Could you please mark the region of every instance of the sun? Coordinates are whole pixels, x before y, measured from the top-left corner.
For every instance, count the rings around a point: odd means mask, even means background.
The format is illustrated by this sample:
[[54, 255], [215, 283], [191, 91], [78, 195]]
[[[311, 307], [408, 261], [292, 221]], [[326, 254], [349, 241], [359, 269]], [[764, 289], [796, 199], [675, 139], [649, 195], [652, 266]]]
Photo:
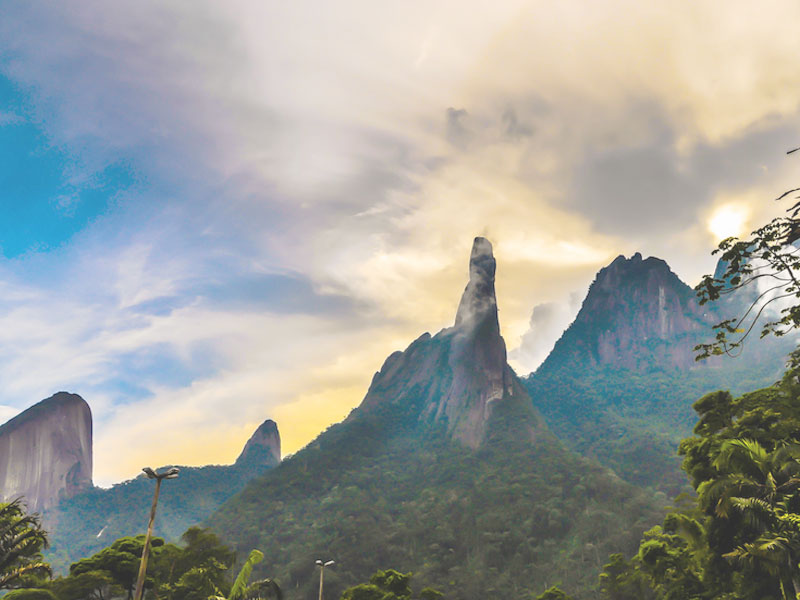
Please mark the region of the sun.
[[720, 240], [730, 237], [738, 237], [744, 232], [747, 221], [750, 215], [750, 210], [745, 205], [739, 204], [725, 204], [716, 208], [711, 215], [707, 223], [708, 231], [713, 234], [716, 240]]

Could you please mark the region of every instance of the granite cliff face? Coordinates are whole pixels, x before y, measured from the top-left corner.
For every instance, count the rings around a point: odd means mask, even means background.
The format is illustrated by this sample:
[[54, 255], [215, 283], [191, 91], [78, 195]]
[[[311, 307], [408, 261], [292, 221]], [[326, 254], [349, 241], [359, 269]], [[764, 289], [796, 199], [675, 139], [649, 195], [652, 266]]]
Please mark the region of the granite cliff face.
[[694, 291], [677, 277], [663, 260], [652, 257], [643, 260], [641, 254], [636, 253], [629, 259], [619, 255], [610, 265], [599, 271], [575, 320], [557, 343], [543, 366], [546, 370], [558, 363], [580, 364], [584, 366], [604, 366], [640, 370], [657, 364], [668, 367], [689, 368], [695, 366], [693, 346], [709, 337], [712, 324], [719, 320], [713, 306], [699, 306]]
[[248, 441], [236, 461], [234, 465], [251, 465], [274, 466], [280, 462], [281, 458], [281, 443], [277, 425], [273, 420], [268, 419], [260, 425]]
[[5, 501], [22, 495], [30, 510], [40, 511], [56, 504], [60, 498], [66, 498], [92, 486], [92, 418], [89, 406], [79, 395], [61, 392], [34, 405], [0, 427], [0, 499]]
[[[474, 240], [469, 263], [469, 280], [458, 307], [454, 326], [443, 330], [433, 337], [426, 333], [416, 340], [403, 352], [396, 352], [389, 356], [375, 377], [361, 405], [365, 410], [385, 402], [410, 403], [418, 408], [421, 421], [432, 425], [444, 424], [452, 437], [471, 447], [477, 447], [485, 440], [492, 415], [497, 405], [512, 403], [520, 407], [530, 406], [530, 399], [506, 361], [506, 347], [499, 328], [494, 282], [496, 265], [490, 241], [479, 237]], [[520, 422], [520, 435], [533, 438], [541, 425], [532, 407], [527, 418]]]

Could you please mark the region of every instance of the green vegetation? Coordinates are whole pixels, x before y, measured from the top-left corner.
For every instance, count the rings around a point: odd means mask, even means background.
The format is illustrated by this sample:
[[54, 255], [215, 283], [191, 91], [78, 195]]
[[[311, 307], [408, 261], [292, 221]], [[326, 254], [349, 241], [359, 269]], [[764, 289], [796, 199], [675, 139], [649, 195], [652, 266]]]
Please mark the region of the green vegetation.
[[616, 600], [647, 598], [671, 600], [716, 599], [759, 600], [765, 598], [794, 599], [800, 588], [800, 401], [800, 350], [792, 355], [788, 370], [778, 384], [735, 398], [728, 392], [709, 393], [694, 404], [699, 418], [692, 437], [681, 442], [680, 452], [684, 457], [683, 466], [697, 495], [682, 500], [680, 507], [665, 518], [663, 525], [646, 531], [637, 554], [628, 562], [620, 554], [612, 555], [600, 578], [600, 587], [605, 598]]
[[540, 595], [534, 600], [572, 600], [572, 598], [556, 586], [550, 588]]
[[662, 518], [651, 497], [593, 463], [576, 457], [543, 429], [535, 441], [508, 432], [525, 430], [506, 426], [506, 421], [519, 421], [519, 414], [498, 414], [490, 440], [477, 451], [448, 440], [442, 431], [421, 426], [417, 408], [412, 400], [403, 405], [386, 403], [369, 411], [360, 411], [322, 434], [314, 443], [250, 485], [216, 514], [211, 522], [215, 530], [240, 549], [269, 546], [271, 552], [256, 569], [276, 576], [295, 598], [316, 599], [318, 579], [314, 560], [333, 558], [337, 563], [325, 572], [326, 597], [336, 597], [346, 589], [366, 580], [378, 565], [392, 565], [404, 571], [413, 571], [424, 581], [452, 598], [531, 597], [559, 582], [570, 594], [591, 587], [602, 564], [602, 557], [617, 549], [633, 551], [641, 532]]
[[[720, 253], [724, 270], [713, 275], [706, 275], [696, 289], [702, 304], [734, 294], [745, 288], [750, 290], [749, 304], [740, 316], [726, 319], [713, 327], [717, 332], [716, 339], [711, 343], [698, 345], [695, 350], [699, 351], [698, 360], [712, 355], [729, 354], [738, 354], [744, 341], [757, 326], [761, 328], [760, 337], [772, 334], [779, 337], [800, 326], [800, 281], [797, 276], [800, 265], [800, 255], [796, 246], [800, 236], [800, 201], [788, 209], [785, 216], [775, 219], [751, 233], [748, 239], [727, 238], [720, 243], [714, 254]], [[773, 315], [769, 310], [774, 303], [778, 303], [778, 315]], [[799, 187], [786, 192], [779, 199], [800, 191]]]
[[[69, 565], [79, 559], [97, 552], [106, 546], [110, 540], [132, 535], [146, 529], [153, 492], [153, 482], [142, 475], [135, 479], [116, 485], [109, 489], [93, 488], [61, 501], [59, 505], [44, 514], [46, 524], [53, 525], [49, 551], [44, 555], [56, 572], [65, 573]], [[182, 467], [180, 477], [165, 483], [162, 488], [154, 529], [155, 534], [169, 541], [177, 541], [189, 527], [203, 522], [226, 500], [242, 489], [253, 478], [269, 469], [270, 465], [245, 463], [225, 466]]]
[[29, 587], [29, 582], [50, 573], [50, 567], [43, 561], [41, 553], [47, 544], [47, 534], [42, 528], [38, 515], [27, 513], [20, 499], [11, 502], [0, 504], [0, 590], [22, 587]]
[[263, 554], [261, 551], [254, 549], [250, 553], [235, 580], [227, 597], [217, 595], [213, 596], [209, 596], [209, 600], [252, 600], [264, 598], [276, 598], [276, 600], [282, 600], [283, 595], [281, 590], [277, 583], [271, 579], [263, 579], [250, 584], [250, 579], [254, 565], [263, 560]]
[[392, 569], [388, 569], [384, 571], [379, 570], [370, 577], [369, 583], [363, 583], [346, 589], [341, 596], [341, 600], [440, 600], [444, 597], [443, 593], [429, 587], [423, 588], [419, 593], [415, 595], [409, 583], [414, 573], [402, 573]]
[[[672, 497], [686, 489], [686, 482], [676, 450], [680, 440], [690, 434], [696, 418], [691, 408], [693, 401], [712, 390], [733, 387], [735, 393], [741, 393], [769, 385], [780, 378], [782, 369], [753, 371], [740, 363], [730, 368], [697, 369], [688, 372], [654, 368], [648, 371], [639, 372], [610, 368], [588, 368], [577, 373], [569, 369], [538, 373], [523, 381], [526, 388], [551, 429], [567, 446], [586, 457], [595, 459], [627, 481], [641, 487], [653, 487]], [[774, 362], [779, 365], [781, 360], [777, 356]]]
[[[151, 554], [145, 585], [145, 597], [160, 600], [252, 600], [272, 598], [282, 600], [282, 592], [273, 580], [249, 581], [253, 566], [263, 557], [260, 551], [253, 549], [234, 582], [230, 581], [236, 554], [207, 529], [192, 527], [182, 535], [182, 546], [165, 542], [162, 538], [151, 539]], [[133, 537], [123, 537], [90, 557], [79, 560], [69, 567], [69, 574], [50, 580], [46, 564], [30, 571], [16, 583], [21, 587], [4, 596], [10, 600], [111, 600], [117, 598], [132, 598], [144, 542], [144, 535]]]

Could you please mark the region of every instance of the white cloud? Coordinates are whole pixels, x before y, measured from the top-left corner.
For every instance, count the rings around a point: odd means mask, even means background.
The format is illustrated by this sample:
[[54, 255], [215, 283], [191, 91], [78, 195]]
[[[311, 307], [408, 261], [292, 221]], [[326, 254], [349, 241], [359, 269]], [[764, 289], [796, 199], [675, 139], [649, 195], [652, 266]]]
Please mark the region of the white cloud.
[[0, 405], [0, 426], [18, 414], [20, 411], [19, 409], [11, 406]]
[[530, 319], [530, 328], [522, 337], [520, 346], [509, 353], [509, 359], [513, 366], [522, 374], [530, 373], [540, 365], [552, 350], [555, 343], [575, 318], [579, 310], [584, 294], [572, 293], [568, 299], [557, 302], [549, 302], [540, 304], [534, 307]]
[[[32, 93], [33, 117], [56, 145], [75, 157], [74, 180], [91, 181], [93, 171], [122, 162], [138, 173], [136, 191], [115, 199], [113, 209], [53, 256], [20, 259], [0, 279], [0, 370], [10, 405], [21, 408], [64, 387], [85, 395], [96, 412], [99, 479], [128, 476], [145, 463], [230, 461], [251, 427], [274, 412], [289, 420], [279, 424], [292, 452], [314, 433], [301, 419], [311, 406], [320, 426], [356, 405], [382, 358], [423, 332], [450, 325], [466, 279], [469, 248], [475, 235], [488, 235], [496, 248], [501, 326], [519, 368], [533, 368], [574, 312], [566, 300], [615, 255], [637, 251], [664, 257], [687, 281], [713, 267], [710, 239], [699, 217], [740, 187], [771, 199], [768, 178], [788, 179], [789, 167], [776, 169], [768, 145], [797, 134], [798, 10], [793, 2], [769, 2], [755, 11], [747, 2], [696, 2], [662, 7], [623, 0], [608, 3], [450, 2], [425, 3], [183, 2], [85, 3], [63, 8], [18, 3], [0, 23], [3, 73]], [[267, 307], [231, 308], [201, 289], [233, 285], [233, 276], [289, 271], [307, 277], [311, 294], [338, 294], [358, 307], [358, 314], [278, 314]], [[584, 190], [576, 184], [612, 164], [644, 184]], [[143, 353], [185, 372], [183, 379], [132, 363]], [[171, 442], [152, 424], [161, 415], [176, 427]], [[447, 136], [447, 109], [458, 115], [458, 135]], [[739, 167], [750, 162], [773, 169], [757, 176]], [[117, 395], [122, 381], [140, 386], [123, 400]], [[555, 303], [546, 319], [529, 311], [545, 303]], [[757, 149], [749, 136], [775, 130]], [[647, 194], [667, 187], [686, 194]], [[123, 462], [112, 459], [140, 447]]]

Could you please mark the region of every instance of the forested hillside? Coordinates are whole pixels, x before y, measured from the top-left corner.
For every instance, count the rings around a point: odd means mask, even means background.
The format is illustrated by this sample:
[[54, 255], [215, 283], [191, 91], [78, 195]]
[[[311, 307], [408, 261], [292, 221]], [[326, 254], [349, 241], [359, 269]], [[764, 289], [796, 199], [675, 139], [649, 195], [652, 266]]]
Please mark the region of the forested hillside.
[[415, 572], [415, 578], [455, 598], [528, 597], [558, 582], [582, 599], [594, 585], [599, 568], [611, 551], [633, 552], [639, 533], [660, 520], [652, 496], [624, 482], [606, 470], [565, 450], [552, 436], [543, 436], [534, 443], [505, 434], [506, 425], [520, 417], [513, 414], [498, 422], [488, 443], [476, 451], [449, 439], [443, 430], [420, 432], [417, 414], [389, 404], [379, 411], [331, 427], [311, 445], [253, 483], [208, 522], [241, 553], [254, 546], [263, 549], [266, 557], [256, 573], [275, 577], [292, 598], [316, 598], [315, 559], [336, 559], [336, 566], [326, 570], [326, 588], [330, 584], [330, 597], [336, 597], [344, 588], [367, 579], [377, 567]]
[[781, 377], [787, 356], [795, 346], [794, 337], [753, 339], [737, 357], [712, 356], [697, 362], [694, 347], [713, 338], [712, 326], [727, 317], [745, 312], [749, 301], [753, 298], [751, 289], [729, 295], [725, 302], [700, 305], [694, 291], [681, 281], [663, 261], [651, 257], [644, 260], [638, 254], [629, 259], [619, 257], [597, 274], [579, 313], [542, 365], [523, 381], [536, 406], [556, 435], [569, 447], [588, 457], [595, 458], [633, 484], [658, 488], [672, 497], [686, 485], [676, 452], [679, 441], [688, 435], [697, 419], [691, 406], [698, 397], [720, 388], [739, 394], [772, 384]]

